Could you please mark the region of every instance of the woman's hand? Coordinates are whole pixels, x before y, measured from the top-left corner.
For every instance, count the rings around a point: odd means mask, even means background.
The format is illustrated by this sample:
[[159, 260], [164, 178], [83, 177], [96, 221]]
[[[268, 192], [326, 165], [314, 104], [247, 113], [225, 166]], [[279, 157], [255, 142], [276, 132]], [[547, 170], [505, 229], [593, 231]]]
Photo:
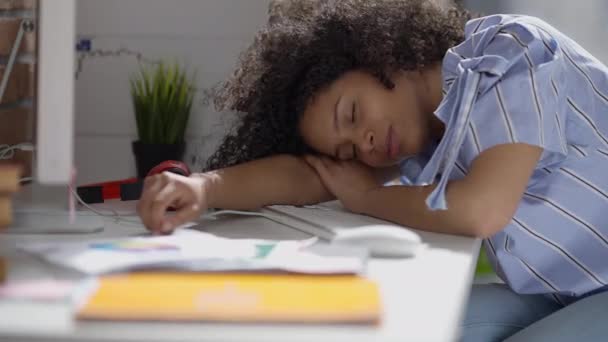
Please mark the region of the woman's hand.
[[[145, 178], [144, 187], [137, 208], [138, 213], [147, 229], [156, 234], [171, 234], [176, 227], [198, 219], [203, 212], [207, 210], [208, 204], [208, 199], [206, 179], [201, 177], [187, 177], [168, 172]], [[170, 207], [176, 210], [175, 215], [168, 215], [167, 212]]]
[[382, 186], [372, 172], [373, 169], [357, 161], [335, 161], [326, 157], [319, 157], [311, 155], [304, 157], [308, 164], [316, 170], [326, 188], [337, 198], [341, 201], [344, 207], [349, 210], [355, 212], [361, 212], [361, 208], [365, 205], [365, 196], [372, 190], [378, 189]]

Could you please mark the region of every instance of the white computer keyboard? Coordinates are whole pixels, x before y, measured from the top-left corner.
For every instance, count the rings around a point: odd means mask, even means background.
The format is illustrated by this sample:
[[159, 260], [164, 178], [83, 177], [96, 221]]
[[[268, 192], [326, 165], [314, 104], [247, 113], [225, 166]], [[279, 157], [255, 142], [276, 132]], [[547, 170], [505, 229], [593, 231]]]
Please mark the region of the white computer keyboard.
[[211, 214], [210, 216], [226, 214], [246, 215], [264, 217], [276, 222], [331, 242], [335, 244], [358, 245], [367, 248], [373, 256], [405, 257], [415, 255], [423, 245], [420, 236], [414, 230], [386, 221], [363, 215], [354, 214], [343, 209], [339, 202], [330, 202], [319, 205], [307, 206], [274, 205], [255, 212], [224, 210]]
[[299, 219], [312, 225], [320, 226], [328, 231], [332, 231], [336, 232], [340, 230], [357, 228], [363, 226], [383, 224], [381, 225], [393, 224], [386, 221], [363, 215], [355, 214], [347, 211], [335, 205], [322, 205], [298, 207], [299, 206], [278, 205], [267, 208], [281, 214]]

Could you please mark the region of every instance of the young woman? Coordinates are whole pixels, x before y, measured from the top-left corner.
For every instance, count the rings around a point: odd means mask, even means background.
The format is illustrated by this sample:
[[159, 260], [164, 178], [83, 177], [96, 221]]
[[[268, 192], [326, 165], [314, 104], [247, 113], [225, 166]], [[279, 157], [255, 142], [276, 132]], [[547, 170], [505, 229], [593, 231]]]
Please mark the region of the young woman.
[[[545, 22], [526, 16], [498, 15], [474, 19], [461, 9], [440, 9], [428, 1], [336, 0], [309, 13], [276, 22], [260, 31], [251, 47], [241, 56], [239, 67], [215, 98], [218, 108], [242, 113], [236, 127], [210, 159], [207, 172], [187, 178], [170, 174], [148, 178], [138, 211], [150, 231], [168, 233], [180, 224], [196, 218], [209, 207], [251, 209], [272, 204], [308, 204], [338, 198], [347, 209], [422, 230], [482, 237], [496, 271], [506, 285], [474, 286], [464, 327], [464, 341], [489, 341], [511, 339], [555, 341], [586, 337], [593, 341], [608, 338], [606, 316], [599, 313], [608, 306], [608, 183], [608, 69], [576, 43]], [[384, 186], [386, 181], [400, 175], [402, 185]], [[179, 209], [174, 217], [164, 215], [169, 205]]]

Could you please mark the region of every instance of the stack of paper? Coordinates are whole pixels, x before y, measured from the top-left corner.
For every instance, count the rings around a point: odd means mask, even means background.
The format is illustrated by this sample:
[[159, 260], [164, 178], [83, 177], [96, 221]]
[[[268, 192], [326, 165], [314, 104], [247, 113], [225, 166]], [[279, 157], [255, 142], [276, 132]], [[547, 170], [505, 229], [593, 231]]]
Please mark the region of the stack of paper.
[[8, 226], [12, 221], [12, 195], [16, 193], [19, 189], [19, 182], [21, 171], [21, 167], [12, 164], [0, 163], [0, 229]]

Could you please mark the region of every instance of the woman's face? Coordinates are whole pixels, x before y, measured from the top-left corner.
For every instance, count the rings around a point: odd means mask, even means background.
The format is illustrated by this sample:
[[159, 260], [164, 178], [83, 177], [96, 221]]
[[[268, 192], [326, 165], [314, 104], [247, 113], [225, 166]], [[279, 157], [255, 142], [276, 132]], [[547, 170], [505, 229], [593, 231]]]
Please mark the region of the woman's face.
[[375, 77], [363, 71], [350, 71], [316, 94], [306, 107], [300, 121], [300, 132], [305, 142], [316, 151], [340, 160], [358, 160], [372, 167], [384, 167], [396, 164], [404, 158], [421, 152], [431, 139], [431, 130], [434, 125], [432, 112], [436, 106], [429, 110], [428, 99], [431, 94], [424, 94], [432, 91], [425, 83], [421, 73], [417, 72], [399, 72], [391, 79], [396, 86], [392, 89], [388, 89]]

